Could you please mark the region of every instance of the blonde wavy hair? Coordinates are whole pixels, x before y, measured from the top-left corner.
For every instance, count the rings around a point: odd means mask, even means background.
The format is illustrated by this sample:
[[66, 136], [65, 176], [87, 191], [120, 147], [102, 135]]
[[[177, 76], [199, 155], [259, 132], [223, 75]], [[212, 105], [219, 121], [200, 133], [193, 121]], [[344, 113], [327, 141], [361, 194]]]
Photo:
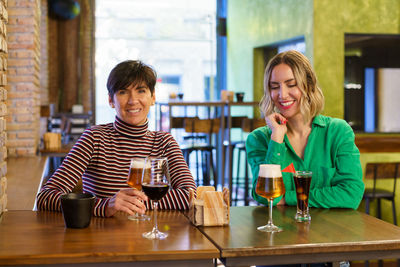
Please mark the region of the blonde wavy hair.
[[319, 86], [316, 75], [307, 57], [295, 50], [291, 50], [277, 54], [271, 59], [266, 67], [264, 75], [264, 94], [260, 102], [260, 109], [264, 114], [265, 117], [273, 113], [278, 111], [273, 102], [270, 95], [270, 79], [272, 71], [278, 64], [287, 64], [291, 69], [295, 78], [298, 87], [302, 93], [301, 98], [299, 102], [300, 106], [300, 111], [303, 116], [305, 122], [307, 122], [321, 112], [324, 106], [324, 97], [322, 91]]

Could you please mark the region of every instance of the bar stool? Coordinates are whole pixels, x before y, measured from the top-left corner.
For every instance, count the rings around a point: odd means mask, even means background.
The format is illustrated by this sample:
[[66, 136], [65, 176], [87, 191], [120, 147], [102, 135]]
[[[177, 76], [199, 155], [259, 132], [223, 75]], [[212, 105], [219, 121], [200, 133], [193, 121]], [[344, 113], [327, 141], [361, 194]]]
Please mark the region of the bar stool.
[[[232, 196], [232, 204], [236, 206], [239, 200], [243, 200], [245, 205], [248, 206], [251, 199], [250, 196], [250, 180], [246, 149], [245, 145], [245, 141], [239, 141], [237, 142], [231, 142], [231, 148], [230, 150], [232, 154], [230, 156], [231, 160], [229, 168], [232, 170], [233, 168], [233, 161], [234, 152], [237, 151], [237, 158], [235, 161], [237, 165], [236, 168], [236, 177], [232, 176], [232, 190], [234, 189], [236, 195]], [[240, 121], [240, 125], [243, 132], [250, 132], [257, 128], [265, 125], [265, 119], [243, 117]], [[244, 176], [240, 176], [242, 171], [243, 165], [242, 159], [244, 159]], [[244, 189], [243, 196], [239, 197], [240, 190], [242, 188]], [[235, 123], [232, 123], [234, 128]], [[227, 144], [224, 145], [227, 146]]]
[[[236, 170], [236, 176], [232, 175], [232, 189], [235, 193], [231, 198], [232, 205], [237, 206], [238, 200], [243, 200], [246, 207], [249, 205], [249, 180], [247, 156], [245, 145], [245, 141], [238, 141], [236, 142], [231, 142], [231, 161], [229, 165], [229, 169], [230, 167], [233, 175], [233, 156], [235, 155], [235, 151], [237, 151], [237, 159], [234, 161], [237, 163]], [[242, 167], [242, 155], [243, 153], [244, 165], [244, 176], [242, 177], [240, 176]], [[240, 188], [244, 188], [243, 196], [242, 199], [239, 195]], [[224, 145], [225, 148], [229, 148], [227, 142], [225, 142]]]
[[[199, 186], [200, 184], [200, 173], [199, 169], [201, 169], [202, 178], [201, 181], [203, 185], [211, 185], [211, 173], [215, 186], [217, 176], [215, 167], [214, 166], [214, 157], [213, 155], [216, 150], [215, 146], [211, 144], [210, 138], [213, 133], [218, 133], [220, 126], [220, 119], [209, 119], [189, 118], [185, 118], [183, 123], [185, 131], [191, 134], [192, 137], [189, 144], [181, 145], [181, 149], [185, 159], [190, 169], [190, 156], [194, 151], [196, 154], [196, 181]], [[208, 134], [208, 143], [203, 142], [199, 143], [199, 139], [204, 141], [204, 135], [197, 135], [201, 133]]]

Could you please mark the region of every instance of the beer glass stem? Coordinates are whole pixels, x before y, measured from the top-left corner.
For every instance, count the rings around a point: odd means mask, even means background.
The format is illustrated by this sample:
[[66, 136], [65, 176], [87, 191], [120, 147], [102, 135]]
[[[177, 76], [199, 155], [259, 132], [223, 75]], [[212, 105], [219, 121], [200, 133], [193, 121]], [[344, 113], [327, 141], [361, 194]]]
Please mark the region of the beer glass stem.
[[273, 200], [272, 197], [269, 201], [269, 216], [268, 225], [271, 226], [273, 225], [272, 213], [273, 205]]

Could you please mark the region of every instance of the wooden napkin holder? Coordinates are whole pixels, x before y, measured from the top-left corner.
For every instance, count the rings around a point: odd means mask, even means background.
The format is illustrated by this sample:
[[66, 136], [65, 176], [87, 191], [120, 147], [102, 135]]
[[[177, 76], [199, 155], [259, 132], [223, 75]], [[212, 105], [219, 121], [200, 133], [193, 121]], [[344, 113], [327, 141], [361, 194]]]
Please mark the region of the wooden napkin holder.
[[[222, 193], [214, 190], [216, 189], [212, 186], [201, 186], [197, 188], [195, 195], [194, 190], [190, 190], [189, 194], [190, 206], [188, 216], [192, 223], [197, 226], [221, 226], [229, 224], [229, 202], [229, 189], [224, 188]], [[197, 198], [194, 196], [197, 195]]]

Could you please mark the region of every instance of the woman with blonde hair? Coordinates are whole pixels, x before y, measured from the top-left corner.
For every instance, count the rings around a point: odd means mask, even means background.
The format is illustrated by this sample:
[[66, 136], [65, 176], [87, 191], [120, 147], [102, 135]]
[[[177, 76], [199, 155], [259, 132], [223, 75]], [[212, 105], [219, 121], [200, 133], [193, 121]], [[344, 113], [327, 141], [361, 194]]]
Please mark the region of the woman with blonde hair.
[[[257, 195], [255, 191], [260, 164], [280, 164], [282, 169], [292, 166], [297, 170], [313, 171], [309, 199], [309, 207], [330, 208], [336, 207], [357, 209], [363, 196], [364, 186], [360, 161], [360, 154], [354, 142], [355, 137], [352, 129], [345, 120], [320, 115], [324, 105], [324, 96], [318, 84], [316, 76], [308, 59], [299, 52], [293, 50], [280, 53], [270, 60], [265, 70], [264, 81], [264, 95], [260, 104], [261, 109], [264, 114], [267, 126], [256, 129], [247, 138], [246, 145], [248, 160], [252, 170], [253, 178], [253, 196], [256, 201], [267, 204], [267, 200]], [[296, 194], [292, 174], [283, 172], [283, 176], [286, 192], [283, 196], [275, 200], [279, 204], [296, 205]]]

